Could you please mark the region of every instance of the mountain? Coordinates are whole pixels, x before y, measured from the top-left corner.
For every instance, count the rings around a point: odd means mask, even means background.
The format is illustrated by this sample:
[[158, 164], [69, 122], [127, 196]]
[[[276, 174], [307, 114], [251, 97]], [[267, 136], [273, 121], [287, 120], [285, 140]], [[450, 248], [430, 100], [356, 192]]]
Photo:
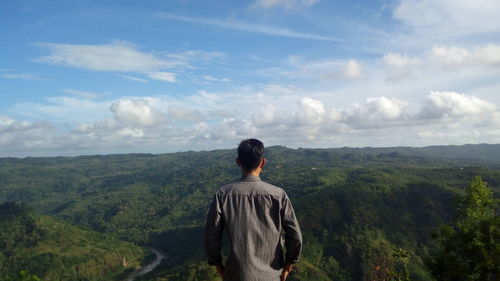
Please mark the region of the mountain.
[[[261, 178], [285, 189], [291, 198], [305, 237], [304, 257], [289, 280], [381, 280], [391, 271], [401, 271], [406, 255], [412, 280], [431, 280], [422, 260], [433, 248], [431, 233], [440, 224], [450, 222], [454, 215], [455, 205], [454, 199], [475, 175], [481, 175], [498, 196], [500, 184], [500, 145], [467, 145], [418, 148], [399, 147], [385, 148], [290, 149], [280, 146], [266, 148], [267, 165]], [[169, 257], [154, 271], [139, 280], [216, 280], [215, 271], [206, 265], [202, 244], [203, 219], [214, 191], [221, 185], [238, 179], [239, 171], [234, 162], [236, 150], [214, 150], [216, 151], [185, 152], [157, 155], [147, 154], [38, 158], [0, 158], [0, 201], [21, 201], [38, 211], [69, 223], [123, 240], [163, 250]]]
[[28, 207], [11, 202], [0, 204], [0, 250], [0, 279], [14, 278], [18, 273], [24, 270], [39, 277], [43, 280], [120, 280], [130, 272], [135, 270], [150, 252], [133, 244], [120, 241], [114, 238], [94, 231], [84, 230], [53, 218], [33, 211]]

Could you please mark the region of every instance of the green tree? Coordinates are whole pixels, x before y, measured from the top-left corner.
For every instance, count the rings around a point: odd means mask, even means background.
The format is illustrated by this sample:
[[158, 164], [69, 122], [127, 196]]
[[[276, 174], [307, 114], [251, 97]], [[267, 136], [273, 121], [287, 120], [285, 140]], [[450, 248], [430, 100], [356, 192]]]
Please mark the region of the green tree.
[[475, 177], [465, 191], [464, 195], [459, 197], [456, 222], [453, 226], [444, 226], [434, 235], [438, 245], [438, 249], [434, 256], [430, 257], [428, 261], [429, 269], [436, 280], [441, 281], [453, 280], [458, 281], [500, 281], [500, 219], [497, 213], [497, 200], [494, 199], [492, 191], [488, 188], [486, 183], [479, 177]]

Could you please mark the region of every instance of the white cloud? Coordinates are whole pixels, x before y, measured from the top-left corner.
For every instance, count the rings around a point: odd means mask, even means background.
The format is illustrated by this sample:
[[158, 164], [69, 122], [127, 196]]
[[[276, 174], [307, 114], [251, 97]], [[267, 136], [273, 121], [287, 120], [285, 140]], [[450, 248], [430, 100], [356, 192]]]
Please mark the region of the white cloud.
[[256, 113], [255, 112], [252, 116], [252, 120], [253, 124], [258, 127], [262, 127], [276, 125], [277, 117], [276, 106], [271, 104], [266, 104], [264, 105], [259, 107], [259, 108]]
[[338, 38], [310, 33], [300, 32], [284, 28], [274, 26], [251, 23], [229, 20], [222, 20], [211, 18], [199, 18], [175, 15], [167, 13], [157, 13], [160, 17], [168, 19], [181, 21], [198, 23], [208, 25], [229, 29], [233, 29], [263, 34], [302, 39], [322, 40], [329, 41], [340, 41]]
[[144, 134], [143, 130], [136, 128], [123, 128], [118, 131], [118, 134], [124, 137], [127, 137], [140, 138], [144, 136]]
[[242, 138], [246, 138], [254, 135], [257, 131], [251, 122], [243, 119], [230, 118], [228, 119], [224, 119], [221, 124], [217, 126], [212, 130], [210, 134], [210, 138], [215, 141], [221, 141], [236, 140]]
[[201, 122], [194, 124], [190, 133], [191, 133], [189, 137], [187, 137], [191, 140], [205, 140], [210, 138], [210, 134], [209, 133], [211, 128], [210, 127], [206, 122]]
[[298, 90], [299, 89], [295, 87], [290, 85], [283, 85], [274, 83], [270, 83], [263, 86], [262, 91], [259, 91], [259, 93], [265, 96], [279, 97], [280, 96], [287, 96], [294, 95]]
[[117, 74], [117, 76], [121, 77], [128, 80], [137, 82], [146, 83], [148, 82], [148, 80], [137, 77], [126, 75], [121, 74]]
[[406, 103], [400, 100], [393, 98], [379, 97], [377, 98], [368, 98], [364, 104], [355, 104], [350, 107], [343, 110], [342, 111], [341, 119], [347, 124], [351, 125], [358, 128], [364, 128], [383, 127], [392, 126], [394, 121], [398, 121], [400, 126], [400, 122], [406, 120], [408, 116], [407, 107]]
[[85, 98], [62, 96], [57, 97], [50, 97], [44, 98], [44, 101], [40, 103], [18, 103], [13, 105], [8, 111], [9, 114], [16, 117], [31, 120], [44, 120], [68, 123], [91, 122], [109, 117], [109, 101], [96, 101]]
[[200, 77], [203, 78], [201, 79], [211, 82], [231, 82], [231, 79], [227, 78], [218, 78], [208, 75], [204, 75]]
[[213, 51], [211, 52], [199, 50], [187, 50], [182, 52], [167, 54], [166, 57], [171, 59], [175, 61], [186, 63], [195, 61], [198, 62], [208, 62], [212, 63], [215, 61], [222, 61], [226, 58], [226, 54], [222, 52]]
[[324, 106], [321, 101], [316, 100], [308, 97], [302, 97], [299, 102], [299, 110], [295, 114], [297, 124], [302, 125], [306, 125], [317, 124], [321, 122], [325, 116], [325, 111]]
[[10, 79], [12, 80], [16, 79], [23, 80], [30, 80], [34, 81], [39, 80], [49, 80], [49, 79], [41, 77], [41, 76], [35, 74], [27, 73], [4, 73], [6, 74], [1, 74], [2, 77], [6, 79]]
[[92, 99], [97, 98], [102, 96], [102, 94], [97, 93], [93, 92], [77, 90], [73, 89], [62, 89], [62, 91], [68, 94], [85, 98], [89, 98]]
[[162, 112], [154, 107], [145, 99], [140, 99], [122, 98], [110, 106], [110, 109], [113, 113], [116, 120], [123, 123], [132, 125], [141, 126], [152, 126], [160, 124], [166, 122], [166, 118]]
[[461, 70], [469, 68], [487, 68], [500, 66], [500, 45], [490, 44], [492, 43], [468, 49], [456, 47], [446, 47], [442, 46], [433, 48], [430, 53], [427, 59], [429, 64], [442, 67], [446, 67], [457, 70]]
[[401, 0], [394, 12], [394, 17], [400, 20], [404, 23], [416, 29], [437, 34], [446, 34], [446, 32], [453, 34], [482, 33], [497, 32], [500, 28], [500, 21], [498, 21], [498, 12], [500, 9], [500, 2], [495, 0], [478, 0], [474, 1], [460, 0]]
[[[159, 55], [154, 53], [141, 52], [134, 44], [124, 41], [115, 41], [111, 43], [100, 45], [67, 44], [45, 43], [37, 43], [36, 45], [49, 50], [49, 55], [36, 58], [33, 61], [61, 65], [96, 71], [109, 71], [125, 73], [135, 73], [143, 75], [150, 79], [167, 82], [177, 82], [177, 74], [171, 71], [163, 71], [166, 69], [191, 69], [196, 68], [196, 64], [204, 64], [209, 63], [213, 64], [215, 60], [224, 60], [225, 54], [221, 52], [209, 52], [198, 50], [189, 50], [176, 53], [171, 53]], [[139, 77], [121, 74], [116, 75], [131, 81], [146, 83], [149, 80]], [[223, 78], [218, 82], [228, 82], [229, 78]], [[9, 77], [13, 76], [9, 74], [3, 74]]]
[[422, 79], [430, 80], [439, 74], [440, 82], [449, 73], [456, 79], [456, 72], [473, 71], [463, 77], [467, 79], [473, 79], [478, 71], [482, 71], [483, 78], [500, 70], [500, 46], [495, 44], [487, 44], [485, 45], [468, 48], [448, 46], [436, 46], [432, 48], [427, 52], [418, 56], [413, 56], [395, 53], [390, 53], [381, 58], [386, 70], [386, 80], [393, 81], [399, 81], [405, 78], [418, 76]]
[[401, 54], [395, 53], [389, 53], [382, 58], [382, 60], [385, 65], [387, 69], [387, 75], [386, 79], [390, 81], [398, 81], [405, 78], [409, 77], [412, 73], [420, 64], [420, 59]]
[[474, 116], [491, 112], [496, 111], [496, 105], [473, 96], [469, 96], [453, 92], [440, 92], [436, 91], [431, 93], [427, 97], [422, 107], [420, 114], [420, 118], [438, 118], [459, 117]]
[[440, 130], [433, 129], [429, 129], [417, 132], [417, 136], [422, 139], [429, 139], [434, 140], [438, 139], [440, 140], [455, 139], [463, 141], [465, 143], [474, 143], [474, 139], [481, 136], [480, 132], [476, 130], [464, 131], [459, 131], [444, 127], [441, 127]]
[[118, 151], [123, 150], [128, 151], [132, 150], [136, 147], [151, 145], [151, 140], [161, 141], [161, 137], [157, 132], [159, 129], [135, 123], [131, 124], [118, 121], [114, 119], [107, 119], [92, 123], [83, 123], [78, 125], [69, 133], [68, 142], [72, 144], [74, 150], [79, 151], [77, 150], [85, 151], [90, 149], [100, 151], [98, 150], [111, 151], [118, 149]]
[[325, 60], [325, 61], [309, 63], [302, 65], [300, 70], [305, 76], [309, 76], [313, 78], [318, 78], [324, 80], [355, 79], [362, 76], [362, 66], [356, 59], [351, 59], [346, 62]]
[[179, 62], [166, 60], [151, 54], [139, 51], [136, 46], [128, 42], [122, 41], [116, 41], [111, 43], [100, 45], [68, 44], [42, 43], [36, 43], [37, 46], [47, 49], [51, 53], [47, 56], [43, 56], [35, 59], [35, 61], [70, 66], [83, 69], [102, 71], [131, 72], [142, 72], [178, 66]]
[[299, 78], [304, 78], [318, 80], [327, 80], [355, 79], [361, 77], [363, 73], [363, 67], [357, 60], [353, 59], [346, 60], [326, 59], [318, 61], [309, 61], [297, 56], [289, 56], [285, 62], [285, 66], [281, 68], [272, 68], [267, 71], [258, 71], [262, 73], [274, 75], [278, 72], [283, 76], [294, 79]]
[[405, 67], [411, 63], [412, 59], [404, 55], [396, 53], [390, 53], [383, 57], [383, 61], [387, 66], [400, 68]]
[[201, 121], [202, 119], [202, 115], [198, 110], [185, 107], [183, 107], [175, 105], [170, 105], [168, 108], [168, 113], [170, 117], [178, 120], [185, 121], [190, 121], [194, 122]]
[[478, 63], [495, 66], [499, 67], [500, 65], [500, 45], [492, 44], [491, 43], [484, 46], [477, 48], [474, 52], [474, 58], [477, 59]]
[[[209, 52], [198, 50], [188, 50], [176, 53], [160, 54], [162, 55], [140, 51], [137, 46], [131, 43], [124, 41], [115, 41], [110, 43], [101, 45], [38, 43], [34, 45], [49, 50], [49, 55], [36, 58], [33, 61], [61, 65], [96, 71], [108, 71], [126, 73], [135, 73], [143, 75], [149, 79], [173, 83], [177, 81], [177, 74], [171, 71], [163, 71], [174, 69], [194, 69], [195, 65], [209, 63], [213, 64], [215, 60], [222, 60], [226, 55], [221, 52]], [[144, 78], [122, 74], [116, 74], [120, 77], [132, 81], [145, 83], [149, 81]], [[226, 82], [230, 80], [226, 79], [220, 79], [219, 82]]]
[[313, 5], [319, 2], [321, 0], [258, 0], [251, 6], [259, 8], [268, 9], [269, 9], [281, 7], [288, 9], [290, 9], [302, 7], [308, 7]]
[[431, 52], [432, 61], [442, 65], [449, 66], [454, 66], [459, 65], [465, 62], [468, 58], [470, 54], [465, 48], [449, 47], [434, 47]]
[[343, 77], [348, 78], [356, 78], [360, 76], [362, 72], [361, 67], [361, 66], [356, 60], [352, 59], [350, 60], [349, 60], [345, 67], [342, 70]]
[[55, 130], [51, 125], [45, 122], [36, 122], [18, 121], [9, 117], [4, 115], [0, 115], [0, 155], [10, 156], [15, 152], [25, 149], [31, 151], [39, 149], [47, 149], [51, 144], [51, 140], [57, 132]]
[[14, 119], [7, 117], [9, 116], [0, 115], [0, 125], [2, 129], [6, 128], [8, 126], [12, 125], [15, 121]]
[[172, 82], [170, 83], [177, 82], [175, 73], [167, 72], [147, 72], [146, 74], [150, 79], [167, 82]]

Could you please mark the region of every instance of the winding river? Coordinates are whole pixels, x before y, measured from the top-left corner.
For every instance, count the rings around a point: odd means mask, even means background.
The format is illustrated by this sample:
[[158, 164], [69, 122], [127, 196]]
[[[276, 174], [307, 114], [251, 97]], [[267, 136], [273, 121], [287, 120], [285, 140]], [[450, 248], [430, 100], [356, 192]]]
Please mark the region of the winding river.
[[150, 263], [131, 273], [124, 281], [133, 281], [138, 277], [146, 274], [152, 271], [159, 265], [160, 265], [161, 261], [166, 258], [166, 255], [159, 250], [154, 248], [149, 248], [150, 250], [156, 254], [156, 256], [155, 260]]

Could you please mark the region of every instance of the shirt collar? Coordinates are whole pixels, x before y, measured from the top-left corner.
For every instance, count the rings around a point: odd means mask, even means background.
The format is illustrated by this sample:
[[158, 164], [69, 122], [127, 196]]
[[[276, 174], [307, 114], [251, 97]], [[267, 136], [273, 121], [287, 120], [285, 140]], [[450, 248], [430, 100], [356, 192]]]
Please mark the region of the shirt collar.
[[241, 181], [250, 182], [255, 181], [259, 181], [260, 179], [260, 177], [254, 175], [248, 174], [250, 175], [243, 175], [240, 180]]

